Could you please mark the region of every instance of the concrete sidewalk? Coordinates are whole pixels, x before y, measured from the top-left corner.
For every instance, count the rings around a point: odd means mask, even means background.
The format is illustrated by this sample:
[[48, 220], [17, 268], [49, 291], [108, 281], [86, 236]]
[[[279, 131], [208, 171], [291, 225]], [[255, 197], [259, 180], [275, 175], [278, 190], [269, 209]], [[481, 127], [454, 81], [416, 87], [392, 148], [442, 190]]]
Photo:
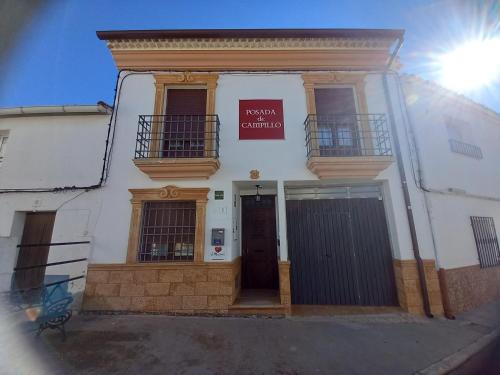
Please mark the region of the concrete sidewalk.
[[32, 332], [15, 333], [13, 328], [2, 329], [2, 351], [0, 369], [2, 374], [46, 373], [103, 374], [412, 374], [436, 364], [443, 359], [468, 347], [500, 326], [500, 301], [460, 316], [457, 320], [429, 319], [401, 313], [377, 315], [325, 317], [293, 317], [284, 319], [205, 317], [175, 317], [160, 315], [77, 315], [67, 324], [68, 340], [62, 343], [58, 332], [45, 332], [40, 339], [35, 339]]

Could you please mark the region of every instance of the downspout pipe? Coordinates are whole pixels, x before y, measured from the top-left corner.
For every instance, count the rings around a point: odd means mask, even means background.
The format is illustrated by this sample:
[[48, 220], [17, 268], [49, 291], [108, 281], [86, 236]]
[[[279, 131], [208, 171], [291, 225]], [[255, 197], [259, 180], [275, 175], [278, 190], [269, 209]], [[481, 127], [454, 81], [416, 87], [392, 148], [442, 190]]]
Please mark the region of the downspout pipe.
[[[404, 199], [410, 232], [412, 247], [417, 266], [420, 287], [422, 295], [424, 311], [426, 316], [433, 319], [433, 314], [431, 313], [429, 297], [425, 274], [424, 265], [420, 253], [411, 201], [402, 156], [401, 149], [396, 126], [394, 112], [389, 90], [387, 71], [383, 73], [383, 82], [384, 94], [388, 109], [388, 112], [394, 145], [394, 153], [396, 158]], [[398, 46], [393, 54], [387, 67], [388, 70], [395, 56], [395, 55], [401, 46], [404, 39], [400, 38]]]

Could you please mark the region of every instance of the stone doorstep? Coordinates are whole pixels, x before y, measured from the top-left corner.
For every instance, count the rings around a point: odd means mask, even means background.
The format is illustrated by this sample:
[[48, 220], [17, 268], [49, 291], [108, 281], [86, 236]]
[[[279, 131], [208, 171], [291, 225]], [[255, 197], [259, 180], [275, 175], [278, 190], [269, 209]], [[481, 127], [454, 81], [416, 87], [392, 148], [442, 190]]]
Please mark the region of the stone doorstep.
[[263, 305], [255, 305], [237, 304], [233, 304], [228, 307], [228, 314], [240, 315], [247, 316], [251, 315], [266, 316], [286, 316], [286, 306], [282, 305], [273, 304]]
[[333, 316], [356, 315], [370, 315], [393, 314], [398, 314], [405, 313], [405, 310], [398, 306], [369, 306], [347, 305], [291, 305], [291, 316]]

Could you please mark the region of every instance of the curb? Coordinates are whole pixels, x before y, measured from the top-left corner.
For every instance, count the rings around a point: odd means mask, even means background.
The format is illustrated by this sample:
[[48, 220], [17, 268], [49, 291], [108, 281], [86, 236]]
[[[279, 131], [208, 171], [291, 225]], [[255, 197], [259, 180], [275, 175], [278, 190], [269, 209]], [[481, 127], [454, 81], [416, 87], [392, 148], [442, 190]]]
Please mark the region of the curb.
[[475, 341], [467, 346], [424, 369], [417, 371], [414, 375], [441, 375], [445, 374], [459, 366], [488, 345], [500, 336], [500, 326], [491, 332], [479, 338]]

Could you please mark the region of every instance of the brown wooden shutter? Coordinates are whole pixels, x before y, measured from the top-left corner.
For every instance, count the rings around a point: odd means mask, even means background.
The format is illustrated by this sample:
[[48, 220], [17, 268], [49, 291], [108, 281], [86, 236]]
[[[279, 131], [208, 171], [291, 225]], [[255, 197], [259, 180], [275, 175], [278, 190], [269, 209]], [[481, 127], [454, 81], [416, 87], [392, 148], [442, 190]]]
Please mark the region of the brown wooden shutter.
[[356, 109], [354, 97], [354, 93], [352, 88], [318, 88], [314, 90], [315, 92], [316, 114], [320, 115], [335, 114], [356, 114]]
[[206, 115], [206, 109], [207, 89], [167, 89], [166, 115]]
[[203, 157], [205, 145], [206, 109], [207, 93], [207, 89], [167, 89], [167, 97], [164, 127], [164, 142], [163, 157], [170, 158], [184, 158]]

